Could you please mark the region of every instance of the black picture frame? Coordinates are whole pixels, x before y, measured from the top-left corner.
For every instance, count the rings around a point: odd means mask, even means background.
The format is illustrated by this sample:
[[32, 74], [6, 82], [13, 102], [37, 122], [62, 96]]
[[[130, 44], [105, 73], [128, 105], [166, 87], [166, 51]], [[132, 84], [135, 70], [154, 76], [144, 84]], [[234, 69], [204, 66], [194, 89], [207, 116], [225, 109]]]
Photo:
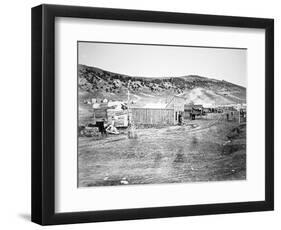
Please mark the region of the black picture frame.
[[[118, 9], [85, 7], [54, 5], [41, 5], [32, 8], [32, 207], [31, 211], [33, 222], [43, 225], [65, 224], [91, 222], [125, 220], [149, 218], [156, 218], [186, 216], [259, 211], [274, 210], [274, 20], [270, 19], [192, 14]], [[249, 28], [260, 28], [265, 29], [265, 90], [266, 94], [265, 103], [265, 138], [265, 201], [195, 205], [131, 209], [61, 213], [55, 213], [55, 45], [55, 17], [63, 17], [117, 20], [162, 23], [204, 25]]]

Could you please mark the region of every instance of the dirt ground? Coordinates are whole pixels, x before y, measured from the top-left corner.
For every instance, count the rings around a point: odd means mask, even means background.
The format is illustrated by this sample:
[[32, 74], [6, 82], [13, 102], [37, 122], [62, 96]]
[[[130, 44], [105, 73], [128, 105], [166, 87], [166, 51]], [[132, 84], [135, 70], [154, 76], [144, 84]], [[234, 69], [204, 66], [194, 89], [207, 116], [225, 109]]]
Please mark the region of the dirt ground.
[[234, 180], [242, 180], [246, 179], [246, 124], [240, 124], [226, 121], [219, 116], [217, 117], [192, 121], [189, 121], [186, 125], [157, 128], [145, 128], [137, 129], [137, 139], [129, 139], [125, 129], [121, 135], [110, 135], [97, 141], [93, 138], [83, 137], [79, 137], [78, 160], [78, 187], [93, 186], [144, 184], [175, 183], [186, 182], [211, 181]]

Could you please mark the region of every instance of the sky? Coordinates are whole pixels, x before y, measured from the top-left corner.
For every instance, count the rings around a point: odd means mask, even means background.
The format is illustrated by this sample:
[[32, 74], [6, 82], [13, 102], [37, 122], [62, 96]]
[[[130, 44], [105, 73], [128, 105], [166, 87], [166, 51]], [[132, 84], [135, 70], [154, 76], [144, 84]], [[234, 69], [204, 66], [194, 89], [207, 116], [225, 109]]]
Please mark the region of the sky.
[[247, 79], [247, 49], [216, 48], [177, 46], [149, 45], [137, 44], [109, 43], [87, 42], [78, 42], [78, 63], [103, 69], [112, 72], [134, 76], [151, 77], [176, 77], [188, 75], [196, 75], [226, 81], [246, 87]]

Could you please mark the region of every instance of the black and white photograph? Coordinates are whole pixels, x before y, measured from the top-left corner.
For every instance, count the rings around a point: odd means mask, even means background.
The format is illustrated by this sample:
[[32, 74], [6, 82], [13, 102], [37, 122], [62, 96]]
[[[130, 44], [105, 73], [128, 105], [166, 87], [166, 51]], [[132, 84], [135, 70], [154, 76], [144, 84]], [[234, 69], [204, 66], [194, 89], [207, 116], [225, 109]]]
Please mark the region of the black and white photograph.
[[238, 47], [216, 47], [146, 44], [112, 43], [89, 41], [77, 41], [78, 60], [77, 73], [78, 91], [78, 187], [129, 185], [175, 183], [183, 183], [246, 180], [246, 141], [247, 107], [246, 95], [247, 89], [247, 49]]
[[[208, 220], [218, 223], [216, 214], [229, 214], [219, 225], [236, 228], [251, 226], [260, 215], [267, 215], [266, 221], [256, 222], [256, 226], [272, 224], [276, 221], [262, 211], [274, 211], [274, 168], [275, 98], [274, 69], [274, 19], [268, 15], [258, 13], [249, 6], [249, 13], [237, 12], [237, 7], [231, 12], [224, 11], [222, 4], [209, 4], [213, 7], [205, 10], [213, 14], [204, 14], [190, 4], [185, 8], [166, 7], [150, 3], [142, 9], [125, 4], [119, 8], [112, 5], [106, 7], [42, 4], [31, 8], [31, 81], [27, 81], [31, 90], [30, 119], [24, 119], [31, 123], [31, 158], [25, 157], [31, 167], [31, 178], [27, 181], [23, 180], [11, 179], [11, 164], [24, 161], [5, 160], [6, 178], [18, 187], [22, 181], [31, 183], [31, 221], [40, 225], [78, 224], [94, 222], [110, 222], [115, 226], [115, 221], [127, 221], [160, 218], [155, 223], [164, 227], [171, 221], [171, 226], [175, 226], [176, 217], [189, 217], [193, 225], [202, 224], [201, 215], [213, 215]], [[18, 111], [22, 111], [19, 96], [27, 95], [16, 90], [14, 99], [8, 98], [11, 93], [5, 93], [8, 103]], [[22, 202], [6, 203], [9, 211], [14, 205], [26, 206], [26, 199]], [[239, 213], [241, 221], [230, 221], [230, 213]], [[12, 150], [15, 135], [5, 135], [10, 139], [7, 150]], [[16, 133], [12, 125], [18, 119], [11, 119], [6, 130]], [[215, 14], [218, 5], [221, 10], [220, 14]], [[249, 212], [260, 212], [256, 214], [241, 214]], [[21, 118], [17, 113], [7, 113]], [[267, 3], [261, 9], [269, 9]], [[13, 158], [15, 154], [3, 154]], [[14, 68], [3, 68], [9, 72]], [[25, 50], [25, 45], [17, 44]], [[164, 11], [171, 8], [176, 11]], [[148, 220], [142, 223], [153, 223]], [[15, 66], [15, 61], [9, 61]]]

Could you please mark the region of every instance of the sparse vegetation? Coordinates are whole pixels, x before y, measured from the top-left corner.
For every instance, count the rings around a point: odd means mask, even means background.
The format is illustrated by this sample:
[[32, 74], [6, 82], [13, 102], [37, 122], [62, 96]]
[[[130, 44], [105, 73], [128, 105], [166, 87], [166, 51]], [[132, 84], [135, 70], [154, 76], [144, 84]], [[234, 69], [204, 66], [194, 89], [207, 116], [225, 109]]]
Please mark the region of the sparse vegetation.
[[161, 77], [157, 78], [141, 77], [135, 77], [107, 71], [97, 68], [83, 65], [79, 65], [78, 69], [79, 85], [79, 89], [87, 92], [96, 97], [107, 97], [108, 99], [121, 98], [125, 98], [128, 87], [128, 83], [130, 80], [130, 91], [136, 94], [145, 93], [158, 96], [173, 95], [183, 94], [188, 97], [192, 90], [199, 88], [204, 90], [207, 94], [211, 92], [213, 97], [215, 96], [219, 104], [221, 100], [234, 103], [245, 103], [246, 97], [246, 88], [225, 81], [221, 81], [200, 76], [193, 75], [174, 77]]

